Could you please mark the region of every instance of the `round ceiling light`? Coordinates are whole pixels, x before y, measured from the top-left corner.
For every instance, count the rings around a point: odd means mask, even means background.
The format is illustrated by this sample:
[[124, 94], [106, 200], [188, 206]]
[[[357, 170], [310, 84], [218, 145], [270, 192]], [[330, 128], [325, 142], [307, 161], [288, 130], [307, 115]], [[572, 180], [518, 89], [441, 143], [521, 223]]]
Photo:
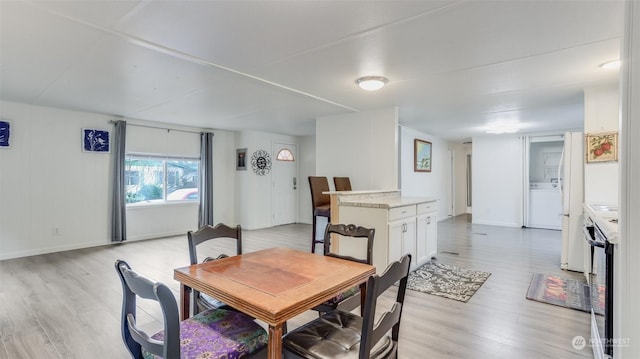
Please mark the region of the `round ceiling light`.
[[374, 91], [379, 89], [383, 87], [388, 81], [385, 77], [377, 76], [367, 76], [356, 79], [356, 83], [363, 89], [369, 91]]
[[603, 69], [611, 70], [614, 69], [619, 69], [621, 65], [621, 61], [619, 60], [613, 60], [615, 61], [610, 61], [602, 64], [599, 66]]

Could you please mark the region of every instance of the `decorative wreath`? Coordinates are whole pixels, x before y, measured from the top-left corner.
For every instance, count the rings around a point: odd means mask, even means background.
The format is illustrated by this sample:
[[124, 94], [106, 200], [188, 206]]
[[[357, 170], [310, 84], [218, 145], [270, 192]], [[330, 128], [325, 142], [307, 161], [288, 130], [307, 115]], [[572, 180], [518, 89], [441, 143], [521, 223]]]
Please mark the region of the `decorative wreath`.
[[264, 175], [270, 172], [271, 166], [272, 164], [269, 153], [263, 150], [259, 150], [254, 152], [251, 159], [252, 167], [254, 172], [258, 175]]

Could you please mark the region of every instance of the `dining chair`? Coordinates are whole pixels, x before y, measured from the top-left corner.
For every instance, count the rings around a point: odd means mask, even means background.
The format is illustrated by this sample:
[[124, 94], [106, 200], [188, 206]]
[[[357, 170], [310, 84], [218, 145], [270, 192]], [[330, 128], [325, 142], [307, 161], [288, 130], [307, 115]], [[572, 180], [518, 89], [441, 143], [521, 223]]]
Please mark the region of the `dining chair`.
[[[190, 260], [191, 265], [201, 263], [198, 259], [197, 250], [198, 245], [211, 240], [217, 240], [221, 242], [225, 239], [227, 245], [229, 239], [234, 240], [236, 249], [235, 255], [242, 255], [242, 233], [241, 226], [231, 227], [219, 222], [216, 226], [206, 225], [200, 227], [196, 232], [190, 231], [187, 232]], [[219, 308], [235, 310], [224, 303], [196, 290], [192, 290], [192, 306], [193, 308], [192, 315], [197, 314], [202, 311]], [[221, 254], [215, 258], [209, 257], [204, 258], [201, 262], [206, 262], [222, 258], [228, 257], [228, 254]]]
[[352, 189], [349, 177], [333, 177], [334, 184], [336, 192], [337, 191], [352, 191]]
[[[327, 224], [324, 236], [324, 255], [371, 265], [373, 256], [373, 246], [375, 231], [374, 227], [370, 229], [352, 224]], [[347, 311], [351, 311], [361, 305], [360, 295], [355, 295], [360, 293], [360, 286], [355, 286], [345, 291], [323, 303], [313, 308], [313, 310], [318, 311], [320, 315], [336, 309]], [[332, 234], [340, 236], [340, 241], [341, 245], [346, 246], [348, 241], [358, 245], [357, 241], [362, 242], [366, 237], [366, 257], [356, 258], [352, 256], [338, 254], [331, 251], [331, 240]]]
[[[391, 263], [381, 276], [373, 275], [367, 281], [365, 302], [363, 316], [359, 316], [348, 311], [336, 310], [328, 313], [291, 331], [283, 337], [283, 347], [285, 351], [285, 358], [341, 359], [398, 358], [398, 344], [400, 324], [411, 258], [411, 254], [406, 254], [397, 261]], [[381, 312], [376, 316], [378, 297], [398, 281], [397, 293], [395, 301], [387, 311]]]
[[[121, 318], [121, 332], [123, 341], [134, 359], [221, 358], [245, 358], [262, 351], [267, 347], [268, 337], [267, 332], [251, 318], [241, 313], [222, 309], [215, 309], [202, 312], [181, 322], [179, 318], [178, 306], [173, 293], [164, 283], [154, 282], [132, 270], [124, 260], [117, 260], [114, 265], [122, 284], [123, 296]], [[137, 307], [137, 298], [148, 299], [158, 302], [162, 310], [165, 329], [151, 335], [140, 328], [136, 323]]]
[[328, 222], [330, 222], [330, 195], [322, 193], [330, 191], [327, 177], [308, 176], [312, 200], [312, 237], [311, 252], [315, 253], [316, 244], [324, 242], [316, 239], [316, 232], [317, 216], [326, 217]]

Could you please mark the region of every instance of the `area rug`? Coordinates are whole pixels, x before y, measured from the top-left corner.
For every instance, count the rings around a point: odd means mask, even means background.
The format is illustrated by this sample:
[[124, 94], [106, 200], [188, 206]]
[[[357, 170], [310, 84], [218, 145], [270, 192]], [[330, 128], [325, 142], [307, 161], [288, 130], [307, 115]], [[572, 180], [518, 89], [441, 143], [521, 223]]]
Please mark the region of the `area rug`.
[[489, 277], [491, 273], [479, 271], [452, 265], [430, 261], [409, 274], [407, 288], [413, 290], [433, 295], [464, 302], [468, 301]]
[[[591, 312], [591, 297], [589, 294], [590, 288], [586, 280], [582, 280], [563, 278], [553, 275], [547, 275], [539, 273], [534, 273], [525, 298], [540, 302], [587, 312]], [[595, 297], [599, 299], [599, 303], [593, 307], [595, 307], [594, 313], [602, 315], [604, 312], [604, 287], [600, 288], [593, 288], [599, 292]]]

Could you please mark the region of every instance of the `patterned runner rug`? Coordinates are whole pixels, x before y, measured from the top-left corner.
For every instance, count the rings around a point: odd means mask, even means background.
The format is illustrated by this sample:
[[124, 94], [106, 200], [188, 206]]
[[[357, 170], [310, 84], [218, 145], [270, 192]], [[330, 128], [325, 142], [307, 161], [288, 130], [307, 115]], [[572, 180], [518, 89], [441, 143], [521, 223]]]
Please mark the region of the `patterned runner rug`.
[[489, 277], [491, 273], [479, 271], [447, 264], [430, 261], [409, 274], [407, 288], [413, 290], [463, 302], [467, 302]]
[[[534, 273], [525, 298], [544, 303], [555, 305], [587, 312], [591, 312], [591, 297], [589, 294], [590, 288], [585, 280], [580, 280], [563, 278], [553, 275], [547, 275], [539, 273]], [[599, 300], [599, 305], [595, 306], [595, 313], [603, 315], [604, 309], [604, 300]], [[593, 297], [604, 298], [604, 288], [598, 288], [598, 295]]]

